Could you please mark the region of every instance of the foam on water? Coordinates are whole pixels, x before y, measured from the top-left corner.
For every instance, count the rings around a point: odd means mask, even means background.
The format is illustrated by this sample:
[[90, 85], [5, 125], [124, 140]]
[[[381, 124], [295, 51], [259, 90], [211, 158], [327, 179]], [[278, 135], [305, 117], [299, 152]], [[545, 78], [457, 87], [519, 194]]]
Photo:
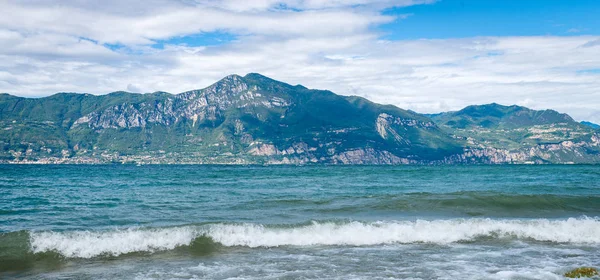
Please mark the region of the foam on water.
[[34, 253], [49, 251], [55, 251], [66, 257], [77, 258], [89, 258], [104, 255], [120, 255], [135, 252], [146, 251], [150, 252], [175, 249], [176, 247], [189, 245], [197, 238], [205, 236], [225, 246], [267, 247], [328, 245], [343, 246], [358, 246], [388, 244], [426, 243], [445, 244], [463, 241], [475, 241], [479, 238], [499, 238], [565, 243], [600, 244], [600, 220], [596, 218], [571, 218], [566, 220], [554, 220], [540, 219], [532, 220], [454, 219], [450, 220], [382, 221], [369, 223], [361, 222], [336, 223], [332, 222], [313, 222], [309, 224], [285, 226], [269, 226], [254, 224], [217, 224], [151, 229], [142, 228], [101, 232], [80, 231], [70, 232], [33, 232], [30, 237], [31, 248]]
[[541, 241], [587, 243], [600, 243], [600, 221], [596, 219], [572, 219], [556, 221], [542, 219], [538, 220], [513, 220], [467, 219], [441, 220], [428, 221], [424, 220], [365, 223], [359, 222], [352, 222], [344, 224], [326, 223], [314, 223], [302, 227], [278, 229], [265, 227], [260, 225], [213, 225], [208, 235], [215, 241], [227, 246], [270, 247], [285, 245], [303, 246], [310, 245], [350, 245], [357, 246], [396, 243], [414, 243], [418, 242], [444, 244], [462, 241], [468, 241], [480, 237], [486, 237], [530, 239]]
[[179, 228], [141, 229], [132, 229], [103, 232], [80, 231], [70, 232], [40, 232], [32, 233], [30, 239], [31, 248], [34, 253], [49, 251], [55, 251], [66, 257], [75, 258], [89, 258], [104, 255], [120, 255], [128, 253], [146, 251], [150, 252], [174, 249], [176, 247], [190, 244], [197, 235], [193, 228], [187, 227], [181, 227]]

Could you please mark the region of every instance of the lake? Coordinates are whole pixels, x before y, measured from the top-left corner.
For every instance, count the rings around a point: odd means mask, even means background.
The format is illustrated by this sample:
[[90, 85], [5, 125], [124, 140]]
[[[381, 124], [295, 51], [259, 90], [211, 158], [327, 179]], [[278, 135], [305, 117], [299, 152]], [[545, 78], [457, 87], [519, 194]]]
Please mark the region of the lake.
[[59, 278], [92, 279], [420, 279], [562, 279], [562, 274], [576, 267], [598, 265], [600, 260], [600, 166], [518, 165], [486, 166], [267, 166], [131, 165], [0, 165], [0, 278], [50, 279]]

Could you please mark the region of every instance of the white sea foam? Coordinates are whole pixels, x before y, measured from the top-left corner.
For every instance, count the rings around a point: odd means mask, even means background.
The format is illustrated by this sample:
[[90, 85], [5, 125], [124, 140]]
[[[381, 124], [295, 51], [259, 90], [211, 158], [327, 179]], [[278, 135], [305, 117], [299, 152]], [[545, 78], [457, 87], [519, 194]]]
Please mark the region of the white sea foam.
[[339, 245], [357, 246], [402, 243], [427, 243], [446, 244], [462, 241], [469, 241], [481, 237], [522, 239], [566, 243], [600, 244], [600, 220], [596, 218], [572, 218], [565, 220], [548, 220], [544, 219], [530, 220], [457, 219], [447, 220], [388, 221], [371, 223], [353, 222], [346, 223], [316, 222], [307, 225], [284, 227], [274, 227], [252, 224], [218, 224], [155, 229], [133, 229], [104, 232], [90, 232], [86, 231], [61, 233], [55, 232], [31, 233], [31, 247], [34, 252], [56, 251], [67, 257], [89, 258], [101, 255], [118, 255], [140, 251], [149, 251], [170, 250], [176, 247], [190, 244], [195, 238], [204, 235], [225, 246], [269, 247], [286, 246]]
[[193, 229], [188, 227], [181, 227], [179, 228], [143, 229], [133, 229], [104, 232], [77, 231], [75, 232], [44, 232], [32, 233], [30, 237], [31, 248], [34, 253], [49, 251], [56, 251], [66, 257], [77, 258], [89, 258], [101, 255], [120, 255], [135, 252], [147, 251], [151, 252], [174, 249], [179, 246], [188, 245], [197, 235]]
[[215, 241], [227, 246], [270, 247], [285, 245], [305, 246], [310, 245], [370, 245], [396, 243], [415, 243], [419, 242], [445, 244], [461, 241], [466, 241], [481, 237], [488, 236], [501, 238], [510, 237], [543, 241], [585, 243], [600, 243], [600, 221], [595, 219], [571, 219], [558, 221], [542, 220], [502, 220], [480, 219], [460, 219], [456, 220], [440, 220], [428, 221], [420, 220], [412, 222], [383, 222], [369, 223], [353, 222], [339, 225], [332, 223], [314, 223], [305, 227], [275, 229], [257, 225], [216, 225], [212, 227], [209, 234]]

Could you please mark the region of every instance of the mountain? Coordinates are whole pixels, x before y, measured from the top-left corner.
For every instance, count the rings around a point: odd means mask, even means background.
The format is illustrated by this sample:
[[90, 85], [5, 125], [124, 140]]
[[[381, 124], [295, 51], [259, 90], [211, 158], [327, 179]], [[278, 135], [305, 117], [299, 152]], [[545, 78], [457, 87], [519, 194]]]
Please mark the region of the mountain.
[[580, 123], [583, 125], [590, 127], [594, 129], [598, 130], [600, 129], [600, 125], [598, 125], [598, 124], [586, 121], [581, 121]]
[[60, 93], [46, 98], [32, 99], [4, 95], [0, 96], [0, 121], [3, 128], [0, 134], [3, 161], [88, 162], [133, 161], [137, 162], [200, 163], [307, 163], [394, 164], [443, 160], [447, 156], [461, 152], [462, 148], [456, 141], [436, 126], [429, 118], [391, 106], [378, 105], [360, 97], [343, 97], [328, 91], [310, 90], [302, 86], [293, 86], [256, 74], [243, 76], [231, 75], [206, 88], [173, 95], [167, 93], [139, 94], [117, 92], [102, 96], [84, 94]]
[[598, 134], [591, 128], [575, 121], [569, 116], [552, 110], [533, 110], [525, 107], [513, 105], [507, 106], [491, 103], [493, 104], [469, 106], [459, 111], [430, 115], [434, 122], [456, 138], [464, 141], [465, 148], [475, 151], [479, 161], [487, 159], [491, 162], [548, 163], [597, 163], [600, 149], [598, 141]]
[[160, 92], [144, 94], [116, 92], [100, 96], [72, 93], [60, 93], [44, 98], [25, 98], [4, 94], [0, 95], [0, 162], [17, 163], [127, 163], [271, 164], [453, 164], [476, 163], [600, 163], [598, 135], [590, 128], [574, 121], [567, 115], [548, 110], [536, 111], [521, 107], [494, 104], [468, 107], [460, 111], [425, 115], [387, 105], [376, 104], [360, 97], [337, 95], [329, 91], [308, 89], [300, 85], [293, 86], [253, 73], [245, 76], [231, 75], [206, 88], [175, 94]]
[[538, 111], [517, 105], [507, 106], [494, 103], [483, 105], [473, 105], [456, 112], [442, 113], [430, 116], [446, 126], [457, 128], [479, 127], [488, 128], [514, 128], [531, 126], [536, 125], [548, 125], [558, 123], [563, 123], [571, 125], [578, 125], [569, 115], [559, 113], [553, 110], [546, 110]]

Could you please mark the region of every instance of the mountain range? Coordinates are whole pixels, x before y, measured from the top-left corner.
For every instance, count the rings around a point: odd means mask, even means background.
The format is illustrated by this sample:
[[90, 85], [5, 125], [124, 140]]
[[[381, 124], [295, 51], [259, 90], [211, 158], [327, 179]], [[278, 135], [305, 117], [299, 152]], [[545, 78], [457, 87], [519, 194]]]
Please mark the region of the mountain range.
[[589, 124], [576, 122], [570, 116], [551, 110], [538, 111], [519, 106], [506, 106], [495, 104], [469, 106], [459, 111], [434, 114], [421, 114], [389, 105], [380, 105], [358, 96], [341, 96], [325, 90], [317, 90], [286, 84], [255, 73], [244, 76], [230, 75], [206, 88], [175, 94], [160, 92], [143, 94], [118, 92], [98, 96], [89, 94], [59, 93], [43, 98], [26, 98], [0, 94], [0, 163], [141, 163], [250, 164], [486, 164], [513, 163], [600, 163], [600, 131]]

